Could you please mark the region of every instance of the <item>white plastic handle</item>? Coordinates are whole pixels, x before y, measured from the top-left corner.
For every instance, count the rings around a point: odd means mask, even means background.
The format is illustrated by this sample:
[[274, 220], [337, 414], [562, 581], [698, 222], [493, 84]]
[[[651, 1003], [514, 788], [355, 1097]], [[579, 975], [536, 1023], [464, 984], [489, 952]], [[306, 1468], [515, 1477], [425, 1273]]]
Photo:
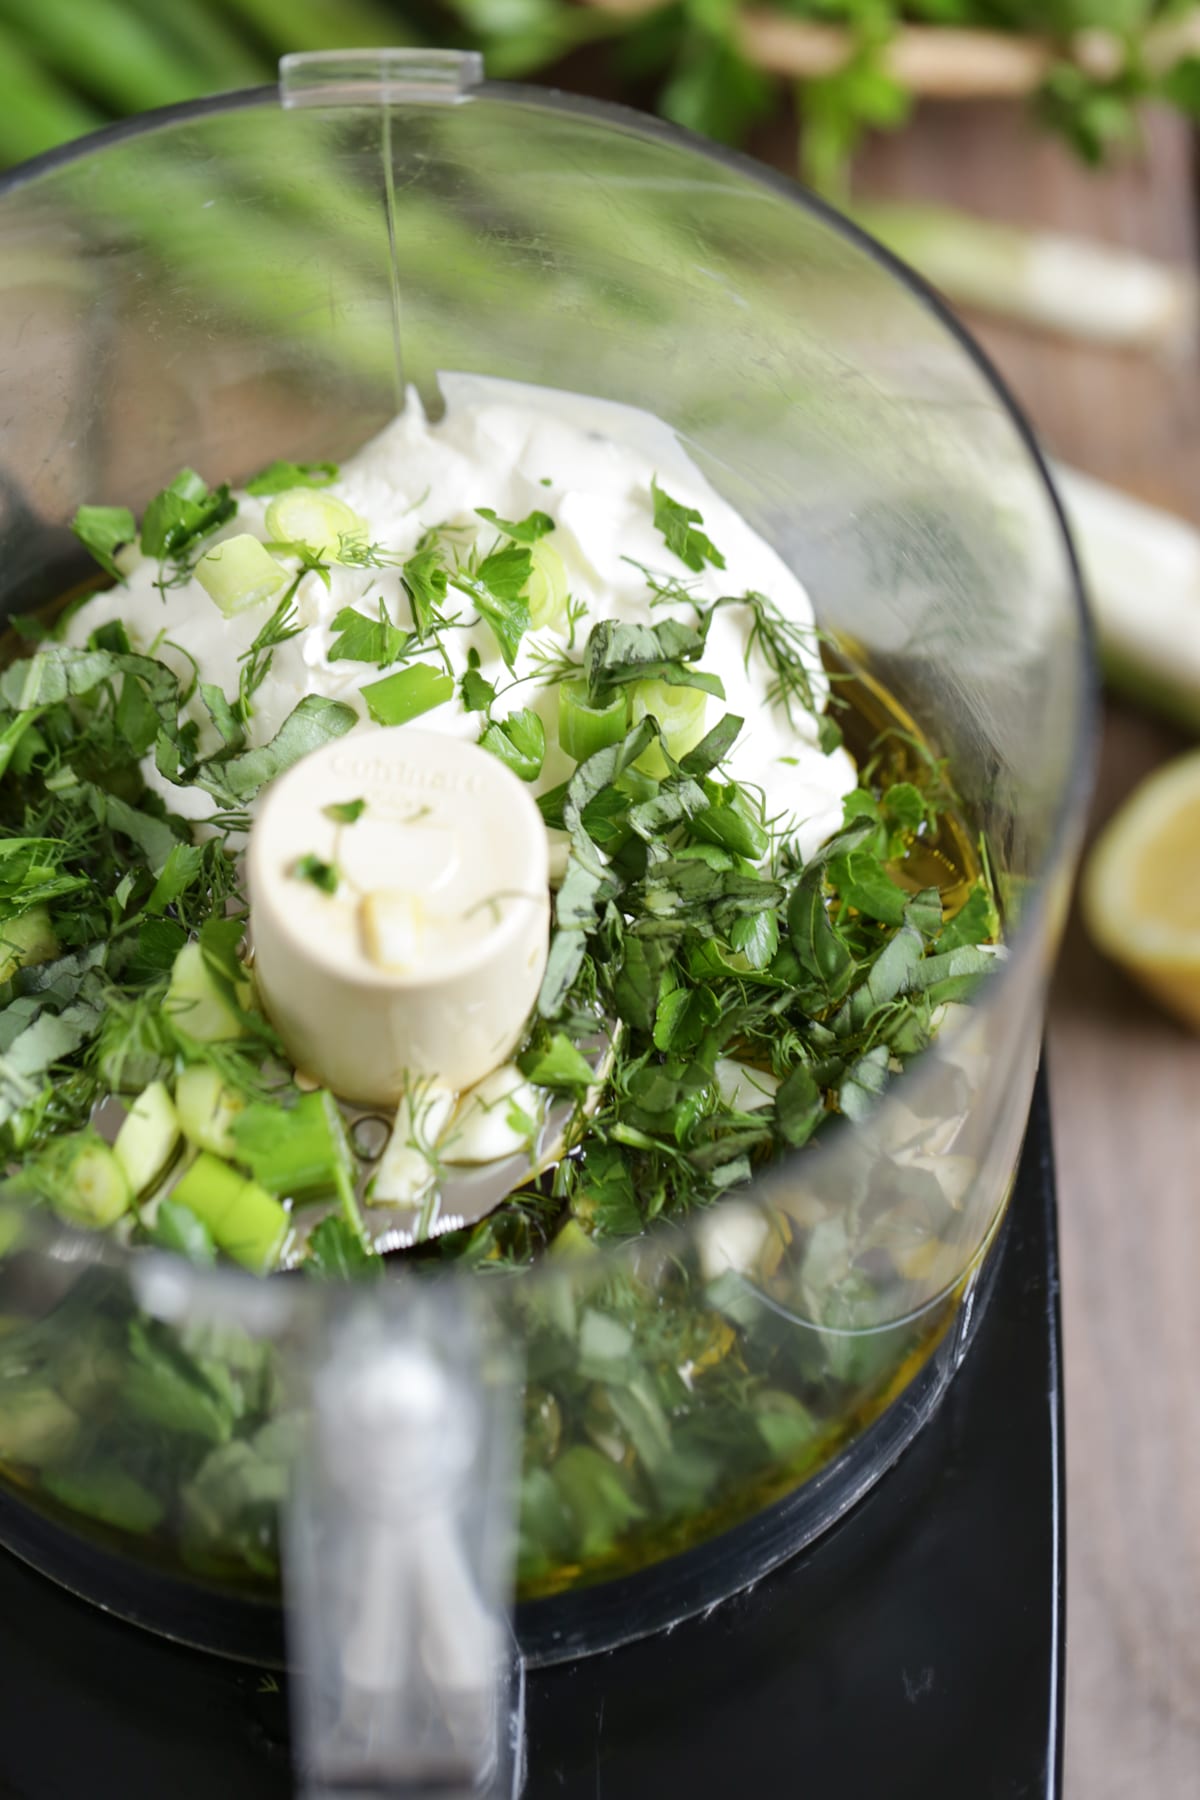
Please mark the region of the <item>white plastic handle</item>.
[[361, 1290], [338, 1312], [314, 1353], [311, 1423], [284, 1522], [290, 1659], [297, 1667], [292, 1716], [302, 1794], [309, 1800], [436, 1794], [443, 1800], [513, 1800], [521, 1781], [521, 1673], [511, 1634], [513, 1370], [497, 1352], [476, 1304], [443, 1285], [391, 1281], [369, 1297]]

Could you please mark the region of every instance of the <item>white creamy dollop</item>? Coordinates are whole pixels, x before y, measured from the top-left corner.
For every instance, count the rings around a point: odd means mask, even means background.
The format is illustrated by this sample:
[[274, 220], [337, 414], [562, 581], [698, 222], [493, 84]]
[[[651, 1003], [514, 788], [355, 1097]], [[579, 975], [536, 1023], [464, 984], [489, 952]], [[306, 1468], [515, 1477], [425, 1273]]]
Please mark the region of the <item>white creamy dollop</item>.
[[[551, 542], [564, 561], [572, 596], [588, 609], [576, 629], [574, 653], [580, 655], [590, 624], [603, 617], [642, 623], [695, 619], [689, 605], [657, 606], [640, 565], [683, 582], [699, 602], [758, 590], [798, 625], [814, 624], [809, 596], [785, 563], [710, 486], [664, 423], [639, 409], [487, 377], [444, 373], [445, 416], [430, 424], [412, 392], [401, 415], [344, 465], [328, 490], [366, 520], [371, 541], [392, 553], [411, 553], [429, 527], [458, 527], [449, 544], [489, 550], [498, 535], [476, 512], [483, 506], [510, 520], [541, 509], [556, 521]], [[807, 857], [841, 824], [843, 796], [855, 786], [855, 767], [845, 751], [821, 752], [815, 719], [767, 703], [771, 673], [749, 642], [750, 610], [730, 605], [715, 614], [702, 667], [722, 678], [726, 701], [709, 700], [708, 725], [730, 711], [746, 721], [726, 767], [737, 781], [763, 789], [766, 817], [793, 829], [802, 855]], [[161, 658], [189, 684], [195, 672], [236, 697], [241, 657], [272, 612], [273, 599], [227, 620], [195, 579], [160, 589], [158, 562], [144, 556], [130, 568], [126, 584], [96, 597], [71, 618], [65, 638], [76, 645], [108, 620], [122, 620], [134, 649]], [[371, 728], [360, 690], [382, 674], [373, 664], [328, 660], [334, 615], [348, 605], [377, 616], [380, 597], [396, 626], [413, 623], [398, 567], [331, 567], [328, 588], [315, 571], [304, 577], [295, 596], [301, 632], [274, 648], [267, 677], [254, 695], [249, 742], [266, 743], [303, 696], [316, 694], [350, 703]], [[531, 706], [546, 725], [547, 755], [535, 793], [561, 783], [575, 766], [557, 744], [558, 693], [537, 680], [538, 654], [567, 649], [562, 630], [527, 632], [512, 671], [520, 680], [497, 698], [493, 717]], [[655, 476], [676, 501], [698, 509], [727, 566], [694, 574], [671, 552], [654, 524], [651, 484]], [[482, 674], [503, 690], [511, 680], [489, 625], [480, 620], [442, 633], [442, 644], [457, 675], [478, 652]], [[456, 697], [413, 721], [421, 729], [477, 739], [482, 717], [464, 710]], [[215, 810], [207, 793], [166, 783], [147, 759], [146, 774], [175, 812], [200, 820]], [[239, 494], [237, 516], [210, 541], [247, 532], [267, 541], [266, 499]], [[206, 750], [217, 748], [217, 736], [198, 693], [188, 704]], [[814, 637], [810, 658], [813, 691], [823, 705], [828, 691]], [[470, 598], [451, 589], [449, 609], [473, 620]]]

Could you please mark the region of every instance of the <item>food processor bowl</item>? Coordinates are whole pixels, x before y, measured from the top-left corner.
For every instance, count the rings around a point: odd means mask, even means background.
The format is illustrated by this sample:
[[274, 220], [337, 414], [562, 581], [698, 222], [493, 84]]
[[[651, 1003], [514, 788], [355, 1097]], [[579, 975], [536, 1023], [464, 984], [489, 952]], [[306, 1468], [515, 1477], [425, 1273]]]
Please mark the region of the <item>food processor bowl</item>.
[[[281, 1529], [314, 1792], [392, 1780], [511, 1782], [514, 1656], [502, 1626], [515, 1580], [520, 1649], [544, 1660], [599, 1649], [714, 1601], [827, 1527], [890, 1463], [936, 1403], [966, 1347], [1019, 1151], [1037, 1059], [1046, 974], [1059, 936], [1090, 771], [1095, 681], [1077, 572], [1058, 505], [1030, 433], [969, 337], [918, 280], [838, 215], [785, 179], [643, 116], [556, 93], [483, 81], [471, 55], [382, 51], [284, 59], [279, 87], [170, 109], [106, 131], [10, 173], [0, 187], [0, 334], [8, 398], [0, 434], [0, 598], [7, 616], [52, 603], [84, 575], [67, 523], [81, 502], [142, 505], [180, 464], [238, 483], [269, 459], [348, 456], [417, 394], [436, 417], [442, 371], [474, 372], [635, 405], [662, 418], [706, 477], [799, 574], [840, 665], [945, 761], [1004, 908], [1000, 964], [968, 1005], [949, 1005], [933, 1048], [823, 1136], [698, 1217], [514, 1272], [530, 1245], [496, 1242], [476, 1268], [434, 1258], [369, 1288], [247, 1276], [112, 1244], [12, 1209], [0, 1216], [0, 1537], [77, 1589], [162, 1631], [233, 1654], [264, 1656], [278, 1625]], [[20, 1106], [19, 1071], [3, 1064], [3, 1105]]]

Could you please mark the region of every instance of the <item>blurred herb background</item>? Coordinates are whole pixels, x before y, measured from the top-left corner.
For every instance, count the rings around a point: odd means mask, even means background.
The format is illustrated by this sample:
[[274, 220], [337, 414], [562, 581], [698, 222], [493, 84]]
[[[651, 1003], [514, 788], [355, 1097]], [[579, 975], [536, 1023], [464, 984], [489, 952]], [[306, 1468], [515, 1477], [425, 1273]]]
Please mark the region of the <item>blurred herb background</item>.
[[724, 142], [742, 143], [755, 125], [796, 109], [798, 168], [813, 185], [835, 193], [843, 189], [850, 157], [863, 131], [903, 125], [916, 99], [1023, 95], [1044, 128], [1062, 134], [1090, 162], [1137, 138], [1137, 105], [1152, 96], [1200, 117], [1200, 7], [1174, 0], [785, 0], [783, 4], [738, 4], [736, 0], [0, 0], [0, 160], [10, 165], [127, 113], [271, 79], [283, 52], [389, 44], [469, 46], [483, 50], [489, 74], [502, 78], [543, 78], [633, 101]]

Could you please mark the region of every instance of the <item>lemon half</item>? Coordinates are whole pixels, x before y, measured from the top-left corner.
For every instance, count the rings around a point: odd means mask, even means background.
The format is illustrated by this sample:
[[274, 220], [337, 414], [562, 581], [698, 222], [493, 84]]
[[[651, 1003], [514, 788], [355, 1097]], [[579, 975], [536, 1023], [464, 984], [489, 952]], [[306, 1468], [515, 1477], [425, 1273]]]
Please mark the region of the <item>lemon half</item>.
[[1198, 750], [1167, 764], [1140, 785], [1106, 827], [1094, 846], [1085, 869], [1081, 895], [1085, 920], [1096, 943], [1163, 1004], [1194, 1028], [1200, 1028], [1200, 754]]

